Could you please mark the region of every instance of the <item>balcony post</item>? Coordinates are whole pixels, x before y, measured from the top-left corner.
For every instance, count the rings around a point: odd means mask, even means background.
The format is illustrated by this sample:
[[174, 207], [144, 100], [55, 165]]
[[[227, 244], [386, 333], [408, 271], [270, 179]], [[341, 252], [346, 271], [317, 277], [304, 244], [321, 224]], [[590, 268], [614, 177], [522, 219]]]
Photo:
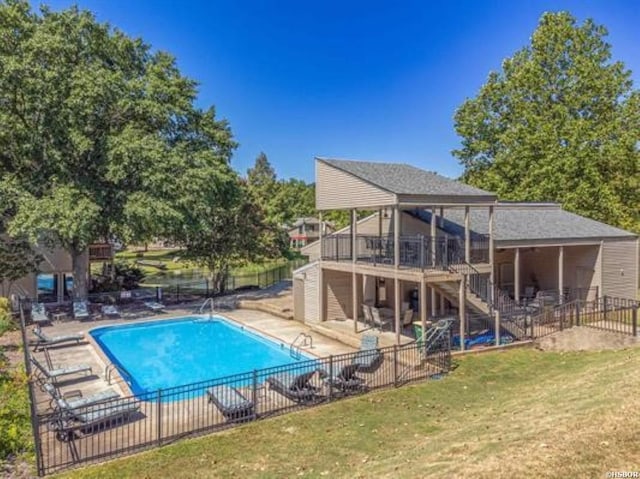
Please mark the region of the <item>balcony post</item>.
[[465, 248], [465, 263], [471, 263], [471, 254], [470, 231], [470, 207], [465, 205], [464, 220], [464, 226], [465, 230], [464, 234]]
[[431, 222], [430, 226], [431, 242], [431, 266], [434, 267], [436, 263], [436, 245], [437, 247], [436, 238], [437, 232], [436, 228], [437, 220], [436, 210], [435, 206], [432, 206], [431, 211]]
[[397, 205], [394, 210], [394, 265], [397, 270], [400, 264], [400, 210]]
[[[492, 286], [496, 285], [495, 284], [495, 272], [494, 257], [495, 253], [494, 244], [494, 205], [489, 206], [489, 220], [488, 224], [489, 228], [489, 252], [490, 274], [490, 281]], [[495, 288], [491, 286], [490, 291], [490, 298], [492, 305], [494, 301]]]
[[420, 281], [419, 301], [419, 305], [420, 319], [423, 338], [426, 331], [426, 326], [428, 310], [427, 299], [427, 284], [423, 276]]
[[351, 214], [351, 226], [352, 240], [351, 245], [352, 267], [352, 294], [353, 310], [354, 332], [357, 333], [357, 328], [359, 311], [358, 302], [359, 297], [358, 284], [358, 276], [356, 272], [357, 248], [357, 213], [356, 209], [352, 209]]
[[319, 213], [319, 220], [320, 236], [319, 240], [320, 250], [320, 261], [322, 261], [324, 253], [324, 232], [323, 213], [321, 210]]
[[397, 276], [394, 279], [394, 296], [395, 302], [394, 306], [395, 326], [396, 344], [400, 345], [400, 337], [402, 328], [401, 307], [401, 300], [402, 296], [401, 291], [401, 285], [400, 281]]
[[520, 248], [515, 248], [514, 265], [514, 297], [516, 304], [520, 304], [521, 290], [521, 285], [520, 262]]
[[433, 318], [438, 316], [437, 307], [437, 301], [436, 292], [435, 288], [431, 287], [431, 310]]
[[560, 245], [559, 249], [558, 260], [558, 295], [559, 293], [558, 301], [561, 305], [564, 301], [563, 290], [564, 292], [564, 247]]
[[459, 330], [460, 342], [460, 350], [463, 351], [465, 350], [466, 322], [466, 293], [465, 280], [467, 276], [463, 275], [459, 283], [459, 297], [458, 301], [459, 305], [459, 316], [460, 326]]

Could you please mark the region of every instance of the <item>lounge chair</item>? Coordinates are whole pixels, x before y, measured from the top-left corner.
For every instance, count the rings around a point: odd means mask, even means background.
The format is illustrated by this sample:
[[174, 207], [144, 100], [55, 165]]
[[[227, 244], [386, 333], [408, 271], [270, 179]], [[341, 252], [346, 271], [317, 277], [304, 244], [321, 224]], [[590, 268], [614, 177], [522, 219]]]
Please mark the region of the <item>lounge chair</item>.
[[159, 312], [164, 310], [167, 307], [163, 304], [155, 301], [148, 301], [144, 302], [145, 306], [155, 312]]
[[339, 371], [332, 376], [329, 376], [325, 371], [323, 380], [324, 379], [325, 383], [343, 393], [356, 392], [361, 392], [367, 389], [366, 383], [364, 379], [356, 375], [359, 368], [359, 364], [348, 364], [339, 369]]
[[103, 305], [101, 308], [101, 312], [103, 317], [118, 317], [120, 316], [120, 312], [116, 306], [114, 305]]
[[46, 309], [43, 303], [37, 303], [32, 303], [31, 316], [32, 322], [37, 325], [46, 324], [50, 324], [51, 320], [46, 312]]
[[40, 328], [38, 326], [32, 330], [37, 339], [34, 349], [34, 351], [37, 351], [39, 347], [45, 347], [55, 345], [60, 345], [66, 343], [74, 342], [77, 344], [84, 339], [84, 334], [80, 333], [76, 334], [53, 336], [49, 336], [42, 332]]
[[81, 320], [88, 319], [92, 318], [89, 312], [88, 303], [85, 301], [73, 301], [73, 315], [74, 319]]
[[254, 403], [248, 399], [234, 387], [223, 385], [217, 385], [206, 390], [210, 402], [214, 403], [215, 405], [229, 421], [247, 421], [256, 418]]
[[58, 408], [58, 413], [50, 423], [50, 428], [56, 432], [56, 437], [62, 441], [69, 441], [73, 439], [77, 430], [83, 433], [89, 433], [102, 426], [107, 426], [122, 420], [123, 421], [127, 420], [134, 414], [139, 411], [140, 407], [138, 403], [128, 399], [114, 400], [110, 402], [87, 407], [77, 408], [72, 408], [63, 398], [56, 401]]
[[382, 364], [383, 354], [378, 347], [378, 337], [371, 335], [362, 335], [360, 350], [355, 355], [351, 364], [358, 365], [358, 371], [363, 372], [374, 372]]
[[44, 366], [32, 356], [30, 359], [32, 363], [39, 371], [39, 381], [42, 385], [46, 382], [51, 383], [57, 382], [58, 379], [62, 377], [81, 373], [85, 375], [92, 373], [92, 369], [90, 366], [81, 364], [70, 366], [58, 367], [50, 369]]
[[314, 386], [310, 383], [311, 378], [317, 371], [316, 369], [297, 375], [288, 373], [284, 373], [272, 376], [266, 380], [270, 388], [289, 399], [295, 402], [302, 403], [312, 402], [320, 397], [318, 393], [318, 388]]
[[374, 326], [374, 321], [371, 310], [371, 306], [366, 304], [361, 305], [365, 321], [365, 324], [372, 326]]
[[113, 388], [108, 388], [97, 393], [84, 397], [80, 391], [73, 391], [73, 393], [61, 395], [56, 387], [50, 383], [43, 383], [43, 390], [51, 396], [53, 405], [57, 405], [57, 400], [64, 400], [67, 406], [72, 409], [85, 407], [97, 404], [118, 398], [120, 396]]

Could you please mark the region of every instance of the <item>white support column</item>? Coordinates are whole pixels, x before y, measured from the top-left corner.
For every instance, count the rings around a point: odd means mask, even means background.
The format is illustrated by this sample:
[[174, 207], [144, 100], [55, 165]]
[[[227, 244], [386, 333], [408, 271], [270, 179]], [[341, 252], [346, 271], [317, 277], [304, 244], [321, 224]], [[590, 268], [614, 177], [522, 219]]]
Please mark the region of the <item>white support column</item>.
[[352, 292], [354, 331], [356, 334], [358, 330], [357, 326], [358, 322], [359, 305], [358, 302], [358, 287], [356, 270], [357, 248], [357, 213], [356, 209], [352, 209], [351, 214], [351, 224], [352, 242], [351, 246], [352, 258]]
[[459, 332], [460, 338], [460, 349], [463, 350], [465, 349], [466, 325], [466, 287], [465, 282], [466, 276], [463, 275], [459, 283], [459, 316], [460, 328]]
[[322, 266], [322, 262], [320, 262], [318, 269], [318, 318], [319, 322], [325, 321], [325, 313], [326, 305], [325, 307], [326, 299], [326, 289], [324, 273]]
[[378, 237], [381, 237], [382, 235], [382, 219], [383, 211], [384, 210], [380, 209], [378, 211]]
[[[494, 241], [494, 206], [489, 206], [489, 220], [488, 224], [489, 228], [489, 252], [490, 274], [490, 281], [492, 285], [495, 285], [495, 269], [494, 258], [495, 254]], [[493, 302], [494, 289], [492, 288], [490, 292], [491, 301]]]
[[465, 262], [470, 263], [471, 261], [471, 253], [470, 230], [470, 207], [465, 205], [464, 220], [464, 226], [465, 230], [464, 234], [465, 248]]
[[322, 260], [325, 231], [323, 220], [323, 212], [321, 211], [320, 210], [319, 215], [320, 235], [319, 239], [320, 255], [320, 261]]
[[520, 268], [521, 270], [520, 259], [520, 248], [516, 248], [514, 258], [514, 295], [516, 303], [520, 305], [521, 291], [521, 275]]
[[443, 316], [446, 314], [445, 306], [446, 300], [444, 295], [442, 294], [439, 295], [440, 311], [440, 315]]
[[558, 262], [558, 285], [559, 303], [564, 303], [564, 247], [560, 245], [559, 249]]
[[436, 293], [437, 295], [435, 288], [431, 287], [431, 310], [433, 318], [438, 316], [437, 309], [437, 300]]
[[400, 337], [402, 325], [401, 312], [401, 300], [400, 281], [396, 276], [394, 279], [394, 291], [395, 303], [394, 307], [395, 325], [396, 340], [396, 344], [400, 344]]
[[443, 229], [444, 209], [442, 206], [439, 208], [439, 214], [438, 218], [439, 222], [438, 226]]
[[393, 213], [394, 219], [394, 264], [396, 269], [400, 268], [399, 267], [400, 255], [400, 209], [396, 206]]
[[423, 278], [421, 278], [419, 296], [419, 311], [422, 332], [423, 336], [426, 331], [426, 326], [428, 310], [427, 299], [427, 286], [423, 276]]
[[430, 226], [431, 244], [432, 257], [431, 260], [432, 268], [436, 262], [436, 245], [437, 247], [436, 239], [437, 231], [436, 227], [437, 225], [437, 221], [436, 208], [433, 206], [431, 209], [431, 222]]

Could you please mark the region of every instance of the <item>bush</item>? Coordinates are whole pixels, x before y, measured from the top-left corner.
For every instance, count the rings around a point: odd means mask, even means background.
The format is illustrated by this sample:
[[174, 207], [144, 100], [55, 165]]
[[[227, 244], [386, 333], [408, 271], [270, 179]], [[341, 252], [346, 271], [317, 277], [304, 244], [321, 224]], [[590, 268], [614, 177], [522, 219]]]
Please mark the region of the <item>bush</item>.
[[114, 278], [104, 276], [100, 276], [92, 280], [92, 292], [96, 293], [116, 291], [137, 289], [140, 282], [144, 279], [145, 273], [139, 267], [118, 261], [114, 266]]
[[6, 331], [14, 329], [16, 325], [12, 319], [10, 304], [9, 300], [6, 298], [0, 297], [0, 336]]
[[6, 358], [0, 348], [0, 463], [22, 454], [32, 452], [32, 441], [28, 392], [26, 374], [21, 370], [17, 371], [9, 370]]

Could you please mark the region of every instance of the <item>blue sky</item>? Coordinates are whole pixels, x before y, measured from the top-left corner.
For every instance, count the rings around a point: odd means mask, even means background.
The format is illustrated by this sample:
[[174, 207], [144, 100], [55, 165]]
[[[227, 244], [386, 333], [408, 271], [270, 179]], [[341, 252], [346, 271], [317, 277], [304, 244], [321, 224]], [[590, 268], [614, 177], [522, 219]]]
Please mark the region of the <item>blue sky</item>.
[[141, 37], [155, 48], [173, 53], [183, 73], [199, 81], [199, 103], [204, 107], [214, 104], [220, 116], [228, 119], [239, 145], [232, 163], [243, 174], [260, 151], [265, 151], [281, 177], [295, 177], [314, 181], [313, 156], [326, 156], [408, 163], [455, 177], [462, 171], [450, 152], [460, 144], [452, 125], [455, 109], [468, 97], [474, 96], [492, 69], [499, 69], [503, 59], [527, 44], [543, 11], [569, 10], [580, 20], [590, 17], [608, 28], [615, 58], [624, 61], [633, 72], [636, 88], [640, 82], [640, 10], [636, 1], [626, 1], [418, 1], [302, 1], [76, 0], [52, 0], [43, 2], [56, 10], [76, 3], [130, 35]]

